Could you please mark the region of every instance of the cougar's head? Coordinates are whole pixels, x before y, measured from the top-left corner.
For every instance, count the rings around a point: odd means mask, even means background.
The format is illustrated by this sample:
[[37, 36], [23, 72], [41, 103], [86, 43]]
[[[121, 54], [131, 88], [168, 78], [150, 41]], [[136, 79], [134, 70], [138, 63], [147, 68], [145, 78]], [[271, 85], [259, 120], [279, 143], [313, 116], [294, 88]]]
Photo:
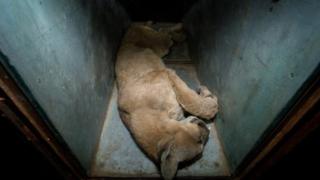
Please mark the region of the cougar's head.
[[188, 118], [186, 122], [181, 122], [182, 124], [181, 129], [174, 134], [174, 135], [163, 138], [158, 144], [159, 154], [159, 158], [161, 173], [164, 179], [168, 180], [173, 178], [177, 171], [179, 163], [192, 160], [198, 157], [203, 153], [204, 146], [208, 139], [209, 134], [209, 130], [204, 122], [196, 117]]

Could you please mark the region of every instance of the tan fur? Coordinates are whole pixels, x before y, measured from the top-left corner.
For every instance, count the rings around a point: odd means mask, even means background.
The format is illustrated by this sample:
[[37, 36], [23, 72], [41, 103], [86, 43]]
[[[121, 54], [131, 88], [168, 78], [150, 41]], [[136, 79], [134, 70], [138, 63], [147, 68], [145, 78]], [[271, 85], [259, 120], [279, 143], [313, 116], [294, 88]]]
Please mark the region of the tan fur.
[[171, 38], [168, 32], [160, 32], [153, 30], [149, 25], [139, 25], [133, 24], [128, 30], [124, 38], [118, 53], [116, 65], [116, 75], [118, 88], [119, 92], [118, 103], [121, 118], [133, 136], [136, 142], [148, 156], [156, 162], [161, 163], [161, 171], [164, 178], [169, 179], [173, 178], [176, 172], [178, 163], [184, 161], [192, 159], [203, 151], [203, 147], [208, 135], [208, 131], [200, 119], [193, 117], [184, 118], [182, 106], [187, 111], [197, 116], [207, 119], [213, 118], [217, 111], [217, 98], [212, 95], [208, 89], [202, 88], [200, 95], [192, 90], [176, 75], [174, 71], [166, 68], [162, 61], [161, 57], [167, 54], [172, 42]]

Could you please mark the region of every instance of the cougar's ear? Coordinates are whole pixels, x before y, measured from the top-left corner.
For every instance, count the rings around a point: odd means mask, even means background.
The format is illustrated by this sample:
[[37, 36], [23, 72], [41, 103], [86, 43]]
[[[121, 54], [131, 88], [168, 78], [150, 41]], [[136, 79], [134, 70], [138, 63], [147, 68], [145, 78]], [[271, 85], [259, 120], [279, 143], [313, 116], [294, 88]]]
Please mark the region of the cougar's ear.
[[174, 155], [173, 151], [174, 145], [174, 141], [175, 140], [171, 139], [170, 140], [164, 143], [160, 141], [159, 146], [163, 146], [161, 147], [160, 156], [160, 163], [161, 173], [162, 177], [166, 180], [170, 180], [173, 179], [177, 171], [178, 166], [178, 162]]

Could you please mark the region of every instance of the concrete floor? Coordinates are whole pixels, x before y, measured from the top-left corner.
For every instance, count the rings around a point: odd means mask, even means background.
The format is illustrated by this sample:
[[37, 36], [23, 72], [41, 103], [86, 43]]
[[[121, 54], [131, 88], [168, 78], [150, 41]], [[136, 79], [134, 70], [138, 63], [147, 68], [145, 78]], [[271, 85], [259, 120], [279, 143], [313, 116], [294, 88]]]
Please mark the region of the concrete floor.
[[[99, 145], [92, 170], [91, 175], [97, 177], [160, 177], [156, 167], [140, 150], [134, 142], [128, 131], [123, 124], [119, 116], [117, 108], [117, 91], [114, 87], [112, 98], [110, 102]], [[217, 135], [214, 123], [211, 123], [210, 137], [208, 142], [205, 147], [203, 157], [190, 166], [179, 170], [177, 176], [196, 176], [200, 177], [207, 176], [212, 176], [219, 177], [228, 175], [228, 168], [226, 160]], [[192, 64], [168, 64], [167, 66], [176, 70], [178, 75], [183, 78], [192, 89], [197, 89], [199, 85], [195, 70]]]

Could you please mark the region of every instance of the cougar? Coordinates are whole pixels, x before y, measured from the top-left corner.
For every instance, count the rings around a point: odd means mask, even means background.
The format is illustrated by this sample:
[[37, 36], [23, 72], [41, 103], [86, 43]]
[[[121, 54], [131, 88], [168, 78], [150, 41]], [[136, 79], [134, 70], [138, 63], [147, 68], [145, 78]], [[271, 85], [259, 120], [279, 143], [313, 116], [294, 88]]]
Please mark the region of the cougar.
[[[201, 86], [198, 94], [188, 87], [184, 81], [176, 74], [174, 70], [166, 68], [161, 58], [168, 53], [170, 47], [173, 45], [172, 36], [176, 34], [182, 29], [182, 25], [178, 24], [173, 27], [157, 31], [148, 24], [132, 24], [128, 29], [123, 39], [117, 55], [116, 66], [116, 77], [118, 92], [118, 107], [121, 119], [133, 137], [135, 141], [145, 154], [158, 166], [162, 176], [165, 179], [172, 179], [176, 173], [180, 162], [189, 161], [201, 155], [209, 135], [209, 131], [205, 123], [198, 118], [209, 119], [214, 117], [218, 110], [217, 98], [205, 86]], [[184, 117], [184, 111], [186, 111], [195, 116]]]

